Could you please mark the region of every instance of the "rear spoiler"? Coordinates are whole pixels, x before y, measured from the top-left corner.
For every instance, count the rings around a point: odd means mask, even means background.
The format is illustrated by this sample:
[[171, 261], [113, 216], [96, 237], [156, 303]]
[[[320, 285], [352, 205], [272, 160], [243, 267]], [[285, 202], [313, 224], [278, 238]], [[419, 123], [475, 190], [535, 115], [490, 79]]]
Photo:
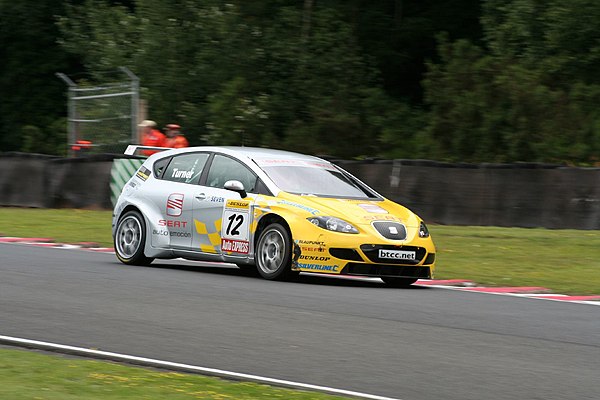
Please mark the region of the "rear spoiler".
[[148, 146], [136, 145], [128, 145], [128, 146], [124, 152], [124, 154], [129, 155], [134, 155], [136, 151], [141, 150], [152, 150], [161, 151], [170, 150], [173, 148], [159, 147]]

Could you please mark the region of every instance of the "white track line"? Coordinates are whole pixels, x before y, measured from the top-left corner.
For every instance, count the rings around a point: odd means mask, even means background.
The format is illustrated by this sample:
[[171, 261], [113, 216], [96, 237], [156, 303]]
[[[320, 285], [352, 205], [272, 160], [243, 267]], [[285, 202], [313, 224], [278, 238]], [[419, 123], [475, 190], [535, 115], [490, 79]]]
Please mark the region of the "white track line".
[[347, 390], [309, 384], [235, 372], [166, 361], [97, 350], [34, 340], [13, 337], [0, 335], [0, 344], [38, 349], [94, 358], [123, 362], [137, 365], [181, 371], [191, 373], [196, 373], [234, 380], [238, 380], [249, 381], [300, 390], [307, 390], [320, 392], [335, 395], [340, 395], [363, 399], [384, 400], [400, 400], [402, 399], [379, 396]]

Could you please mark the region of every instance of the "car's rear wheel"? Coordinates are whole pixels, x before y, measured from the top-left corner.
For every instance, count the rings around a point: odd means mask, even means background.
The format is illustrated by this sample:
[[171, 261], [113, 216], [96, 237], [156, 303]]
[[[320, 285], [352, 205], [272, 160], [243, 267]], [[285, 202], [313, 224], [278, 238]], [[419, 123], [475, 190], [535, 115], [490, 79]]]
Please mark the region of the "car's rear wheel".
[[289, 233], [285, 227], [278, 223], [272, 223], [265, 228], [260, 234], [255, 251], [255, 259], [258, 272], [263, 278], [271, 280], [283, 280], [288, 279], [296, 275], [291, 269], [292, 247], [292, 242]]
[[144, 256], [144, 249], [146, 238], [146, 229], [144, 219], [140, 213], [136, 211], [129, 211], [122, 216], [118, 223], [114, 239], [114, 246], [117, 257], [122, 263], [133, 265], [148, 265], [155, 259]]
[[417, 278], [409, 278], [389, 277], [381, 277], [382, 280], [389, 286], [399, 288], [404, 288], [408, 287], [414, 283], [419, 279]]

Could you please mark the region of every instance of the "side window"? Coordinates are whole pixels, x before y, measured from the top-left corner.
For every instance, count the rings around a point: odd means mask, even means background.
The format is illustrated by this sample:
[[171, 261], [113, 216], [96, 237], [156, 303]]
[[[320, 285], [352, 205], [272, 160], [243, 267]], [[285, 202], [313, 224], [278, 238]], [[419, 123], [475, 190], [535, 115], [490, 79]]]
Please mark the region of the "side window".
[[165, 168], [168, 164], [171, 159], [172, 158], [168, 157], [163, 159], [162, 159], [155, 162], [153, 168], [153, 172], [155, 177], [160, 179]]
[[245, 166], [239, 162], [229, 157], [218, 154], [216, 154], [211, 164], [206, 183], [206, 185], [211, 187], [222, 188], [227, 181], [232, 180], [237, 180], [241, 182], [247, 192], [254, 193], [257, 180], [257, 176]]
[[190, 153], [174, 156], [166, 169], [162, 179], [182, 183], [197, 183], [208, 158], [208, 153]]

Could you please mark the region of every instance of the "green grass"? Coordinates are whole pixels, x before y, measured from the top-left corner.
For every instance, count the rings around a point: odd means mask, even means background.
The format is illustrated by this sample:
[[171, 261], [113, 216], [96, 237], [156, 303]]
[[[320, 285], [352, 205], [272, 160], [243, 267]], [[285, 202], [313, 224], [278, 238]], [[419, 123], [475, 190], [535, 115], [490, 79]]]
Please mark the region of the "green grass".
[[461, 278], [469, 279], [482, 284], [493, 286], [542, 286], [559, 293], [572, 294], [600, 294], [600, 231], [531, 229], [520, 228], [481, 227], [429, 226], [437, 248], [437, 265], [436, 278], [444, 279]]
[[21, 400], [107, 400], [116, 399], [123, 400], [158, 399], [181, 400], [203, 399], [208, 400], [240, 400], [261, 399], [324, 400], [342, 399], [342, 397], [331, 396], [318, 393], [283, 389], [260, 384], [233, 382], [196, 375], [167, 372], [127, 366], [106, 362], [77, 359], [20, 350], [0, 349], [0, 399]]
[[40, 209], [18, 208], [0, 208], [0, 235], [5, 236], [53, 238], [58, 242], [66, 243], [87, 242], [95, 242], [107, 247], [112, 247], [111, 226], [112, 211], [97, 211], [70, 209]]
[[[600, 231], [531, 229], [514, 228], [446, 226], [429, 226], [437, 248], [437, 265], [436, 278], [445, 279], [459, 278], [472, 280], [483, 285], [500, 286], [544, 286], [558, 293], [575, 294], [600, 294]], [[103, 211], [0, 208], [0, 233], [6, 236], [39, 237], [50, 237], [59, 242], [95, 242], [112, 248], [111, 229], [111, 211]]]

